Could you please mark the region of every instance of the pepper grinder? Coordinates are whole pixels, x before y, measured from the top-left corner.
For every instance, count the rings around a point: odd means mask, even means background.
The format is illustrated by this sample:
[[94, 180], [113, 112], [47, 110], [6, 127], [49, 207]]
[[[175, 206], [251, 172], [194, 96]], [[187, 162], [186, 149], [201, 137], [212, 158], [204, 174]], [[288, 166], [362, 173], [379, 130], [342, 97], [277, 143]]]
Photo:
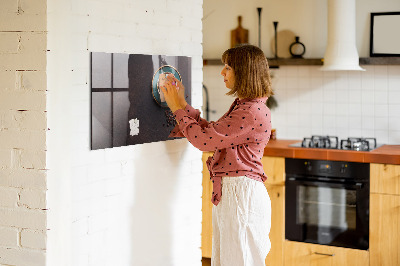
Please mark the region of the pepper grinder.
[[277, 31], [278, 21], [275, 21], [273, 22], [275, 34], [275, 59], [279, 58], [278, 57], [277, 44]]

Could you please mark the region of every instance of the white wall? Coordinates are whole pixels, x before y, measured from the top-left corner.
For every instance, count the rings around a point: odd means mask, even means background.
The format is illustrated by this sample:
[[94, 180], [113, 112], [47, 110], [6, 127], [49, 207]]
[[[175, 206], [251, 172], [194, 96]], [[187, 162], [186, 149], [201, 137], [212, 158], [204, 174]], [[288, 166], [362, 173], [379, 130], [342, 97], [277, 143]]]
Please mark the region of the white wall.
[[[355, 137], [376, 137], [381, 144], [400, 144], [400, 94], [400, 66], [388, 66], [368, 65], [365, 72], [340, 71], [336, 72], [321, 72], [318, 66], [282, 66], [278, 69], [272, 69], [274, 91], [279, 107], [272, 112], [272, 124], [277, 130], [278, 138], [300, 139], [318, 134], [329, 135], [336, 135], [340, 138]], [[203, 25], [204, 43], [204, 58], [218, 58], [230, 45], [230, 30], [237, 26], [237, 15], [243, 15], [243, 27], [250, 29], [250, 43], [258, 45], [258, 20], [257, 7], [262, 7], [262, 48], [267, 56], [273, 56], [270, 44], [273, 42], [273, 30], [272, 21], [279, 21], [278, 30], [290, 30], [300, 36], [306, 47], [306, 58], [322, 58], [326, 47], [327, 9], [327, 1], [312, 0], [304, 1], [255, 1], [251, 2], [235, 1], [215, 1], [205, 0]], [[369, 42], [370, 12], [400, 11], [400, 2], [396, 0], [372, 1], [356, 0], [357, 47], [361, 57], [369, 57]], [[221, 66], [204, 66], [204, 83], [208, 88], [210, 96], [210, 109], [217, 112], [210, 115], [210, 120], [216, 120], [224, 113], [232, 102], [232, 98], [225, 96], [226, 90], [220, 75]], [[226, 8], [232, 5], [232, 9]]]
[[[273, 21], [279, 21], [277, 30], [287, 32], [282, 37], [290, 36], [293, 34], [300, 37], [300, 41], [306, 46], [306, 52], [304, 56], [307, 58], [320, 58], [324, 56], [327, 39], [327, 0], [283, 0], [279, 1], [269, 0], [255, 0], [251, 1], [231, 0], [204, 0], [203, 36], [204, 52], [204, 58], [220, 58], [221, 54], [230, 46], [230, 31], [236, 28], [238, 24], [237, 17], [242, 15], [242, 26], [249, 30], [249, 44], [258, 45], [258, 7], [262, 7], [261, 18], [261, 47], [267, 57], [274, 56], [273, 48], [274, 44], [274, 30]], [[357, 47], [360, 57], [369, 57], [370, 12], [377, 12], [400, 11], [400, 2], [397, 0], [384, 0], [380, 1], [370, 0], [356, 0], [356, 39]], [[284, 38], [283, 38], [279, 41], [286, 43], [292, 43]], [[278, 45], [278, 54], [281, 48]]]
[[129, 0], [106, 0], [102, 1], [84, 0], [48, 1], [48, 86], [49, 92], [48, 143], [48, 190], [49, 226], [47, 265], [201, 265], [201, 191], [202, 172], [201, 153], [188, 144], [185, 139], [101, 150], [90, 151], [90, 113], [89, 52], [135, 53], [192, 56], [192, 100], [195, 107], [201, 107], [202, 61], [202, 0], [153, 0], [149, 1]]
[[44, 265], [46, 258], [46, 222], [47, 218], [46, 203], [46, 117], [46, 0], [36, 1], [34, 5], [26, 1], [0, 1], [0, 168], [0, 265]]

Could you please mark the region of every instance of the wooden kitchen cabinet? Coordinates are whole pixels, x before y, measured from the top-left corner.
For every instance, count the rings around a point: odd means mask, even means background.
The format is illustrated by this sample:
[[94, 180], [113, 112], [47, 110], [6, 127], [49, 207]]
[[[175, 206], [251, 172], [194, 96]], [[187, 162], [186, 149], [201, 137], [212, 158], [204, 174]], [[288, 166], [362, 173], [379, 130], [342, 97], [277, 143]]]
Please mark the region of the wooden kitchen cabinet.
[[396, 195], [400, 195], [400, 165], [382, 164], [378, 164], [370, 163], [370, 189], [371, 193], [378, 193]]
[[400, 265], [400, 183], [400, 165], [378, 164], [370, 164], [371, 172], [370, 176], [371, 182], [370, 209], [370, 266], [389, 266]]
[[271, 249], [266, 259], [266, 266], [272, 266], [283, 265], [284, 236], [285, 234], [285, 187], [284, 188], [285, 180], [285, 158], [281, 157], [274, 157], [264, 156], [262, 159], [263, 168], [268, 178], [265, 183], [271, 202], [271, 230], [269, 235], [271, 243]]
[[[283, 265], [284, 223], [284, 183], [285, 179], [284, 168], [285, 159], [282, 157], [263, 157], [262, 161], [266, 174], [268, 178], [265, 184], [266, 187], [271, 200], [272, 210], [272, 216], [270, 238], [272, 247], [266, 259], [266, 266], [276, 266]], [[202, 207], [202, 257], [210, 258], [212, 254], [212, 205], [211, 201], [212, 189], [212, 185], [206, 164], [207, 158], [213, 154], [210, 152], [205, 152], [203, 155], [203, 184]]]
[[271, 228], [269, 236], [271, 243], [271, 249], [268, 254], [266, 258], [266, 266], [272, 266], [283, 265], [283, 254], [284, 246], [285, 224], [284, 220], [285, 214], [284, 212], [285, 208], [284, 204], [285, 194], [284, 195], [285, 190], [284, 186], [271, 185], [265, 184], [271, 201]]
[[211, 201], [212, 191], [212, 183], [210, 180], [210, 175], [206, 163], [208, 157], [214, 154], [210, 152], [204, 152], [202, 156], [203, 166], [203, 179], [202, 184], [203, 188], [202, 197], [202, 230], [201, 241], [202, 257], [211, 258], [212, 252], [212, 207], [213, 205]]
[[345, 248], [313, 244], [290, 241], [286, 240], [284, 244], [284, 251], [285, 255], [284, 264], [286, 266], [353, 266], [365, 266], [369, 265], [369, 255], [368, 251]]
[[394, 195], [374, 194], [376, 193], [370, 195], [370, 256], [371, 266], [395, 266], [400, 265], [400, 196]]

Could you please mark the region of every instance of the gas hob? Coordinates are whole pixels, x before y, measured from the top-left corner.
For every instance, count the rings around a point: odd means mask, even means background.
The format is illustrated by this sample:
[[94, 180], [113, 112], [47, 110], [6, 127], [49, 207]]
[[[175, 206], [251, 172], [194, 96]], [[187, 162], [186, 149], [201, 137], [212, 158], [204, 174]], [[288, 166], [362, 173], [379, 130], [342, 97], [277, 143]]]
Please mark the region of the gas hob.
[[352, 137], [345, 139], [338, 140], [340, 139], [336, 136], [324, 136], [314, 135], [310, 137], [305, 137], [302, 141], [288, 146], [295, 147], [310, 148], [333, 149], [343, 150], [366, 151], [370, 151], [377, 148], [377, 147], [382, 146], [377, 144], [376, 138]]

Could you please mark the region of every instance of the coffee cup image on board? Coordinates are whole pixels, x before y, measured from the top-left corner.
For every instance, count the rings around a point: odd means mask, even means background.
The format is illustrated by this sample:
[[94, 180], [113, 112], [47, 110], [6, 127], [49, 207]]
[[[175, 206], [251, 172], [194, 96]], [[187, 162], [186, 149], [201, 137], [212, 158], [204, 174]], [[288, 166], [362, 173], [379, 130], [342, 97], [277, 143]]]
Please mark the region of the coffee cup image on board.
[[168, 106], [166, 102], [163, 94], [160, 88], [159, 83], [160, 85], [160, 80], [165, 79], [168, 75], [172, 75], [181, 82], [182, 82], [181, 76], [177, 69], [170, 65], [165, 65], [161, 67], [154, 73], [152, 81], [152, 93], [153, 97], [158, 104], [162, 107], [163, 107], [167, 108]]

